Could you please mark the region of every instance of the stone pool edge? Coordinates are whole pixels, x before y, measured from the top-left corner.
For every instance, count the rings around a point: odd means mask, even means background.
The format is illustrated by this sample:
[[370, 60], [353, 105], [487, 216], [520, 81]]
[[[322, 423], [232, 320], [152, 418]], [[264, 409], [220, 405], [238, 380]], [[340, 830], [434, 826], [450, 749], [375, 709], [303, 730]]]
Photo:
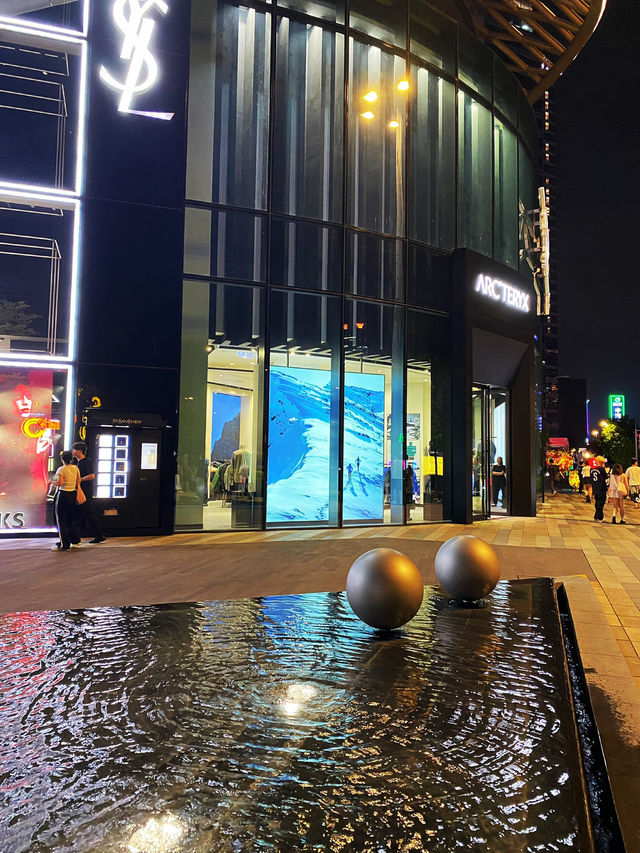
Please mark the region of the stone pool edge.
[[566, 593], [593, 711], [601, 742], [621, 831], [627, 851], [640, 850], [640, 735], [640, 692], [592, 585], [586, 577], [555, 578], [556, 586], [562, 585]]

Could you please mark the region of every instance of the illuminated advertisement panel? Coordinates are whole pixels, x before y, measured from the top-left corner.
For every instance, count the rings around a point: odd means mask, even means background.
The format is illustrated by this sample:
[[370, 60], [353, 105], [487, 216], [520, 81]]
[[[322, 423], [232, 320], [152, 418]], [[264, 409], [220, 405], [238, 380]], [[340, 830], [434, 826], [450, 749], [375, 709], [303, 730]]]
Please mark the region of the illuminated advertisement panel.
[[[270, 378], [269, 446], [267, 481], [267, 522], [319, 522], [328, 521], [330, 476], [330, 409], [331, 375], [329, 371], [289, 367], [272, 367]], [[381, 521], [383, 516], [383, 472], [384, 376], [348, 373], [345, 377], [343, 515], [345, 521]]]
[[50, 460], [56, 447], [61, 425], [58, 417], [59, 401], [54, 394], [54, 373], [52, 369], [0, 367], [0, 533], [47, 527], [47, 498]]

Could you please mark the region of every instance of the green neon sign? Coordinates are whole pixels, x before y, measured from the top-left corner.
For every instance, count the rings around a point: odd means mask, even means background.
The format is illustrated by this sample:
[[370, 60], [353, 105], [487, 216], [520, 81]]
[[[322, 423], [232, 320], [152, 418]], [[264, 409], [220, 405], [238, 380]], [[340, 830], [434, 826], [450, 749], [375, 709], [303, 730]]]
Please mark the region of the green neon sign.
[[609, 418], [615, 420], [620, 420], [625, 414], [625, 395], [614, 395], [610, 394], [608, 398], [609, 404]]

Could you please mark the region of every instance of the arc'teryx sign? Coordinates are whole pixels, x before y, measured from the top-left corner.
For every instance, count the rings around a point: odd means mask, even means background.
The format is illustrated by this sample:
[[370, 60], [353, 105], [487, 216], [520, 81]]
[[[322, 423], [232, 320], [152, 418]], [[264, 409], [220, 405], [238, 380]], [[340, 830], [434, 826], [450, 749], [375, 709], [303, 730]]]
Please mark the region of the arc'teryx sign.
[[527, 313], [531, 310], [529, 294], [501, 280], [487, 275], [479, 274], [476, 279], [475, 286], [475, 291], [496, 301], [499, 301], [517, 310]]
[[151, 89], [158, 78], [158, 64], [149, 47], [156, 21], [147, 16], [155, 9], [165, 16], [170, 9], [163, 0], [115, 0], [112, 11], [114, 22], [123, 35], [120, 59], [128, 63], [124, 82], [119, 81], [102, 65], [99, 70], [99, 77], [110, 88], [121, 93], [118, 111], [167, 120], [173, 118], [173, 113], [135, 110], [130, 107], [135, 97]]

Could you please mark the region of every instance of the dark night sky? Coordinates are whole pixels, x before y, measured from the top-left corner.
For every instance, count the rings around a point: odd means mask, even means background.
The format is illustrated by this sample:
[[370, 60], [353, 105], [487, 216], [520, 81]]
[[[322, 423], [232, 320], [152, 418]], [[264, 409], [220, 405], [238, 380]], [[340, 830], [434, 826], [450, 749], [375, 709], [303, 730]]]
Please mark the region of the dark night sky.
[[640, 0], [610, 0], [595, 35], [552, 89], [556, 99], [557, 153], [557, 195], [559, 323], [560, 374], [587, 378], [591, 428], [597, 428], [598, 421], [607, 416], [607, 394], [622, 393], [627, 397], [627, 414], [640, 419], [640, 285], [638, 272], [640, 245], [640, 57], [637, 38], [640, 27]]

